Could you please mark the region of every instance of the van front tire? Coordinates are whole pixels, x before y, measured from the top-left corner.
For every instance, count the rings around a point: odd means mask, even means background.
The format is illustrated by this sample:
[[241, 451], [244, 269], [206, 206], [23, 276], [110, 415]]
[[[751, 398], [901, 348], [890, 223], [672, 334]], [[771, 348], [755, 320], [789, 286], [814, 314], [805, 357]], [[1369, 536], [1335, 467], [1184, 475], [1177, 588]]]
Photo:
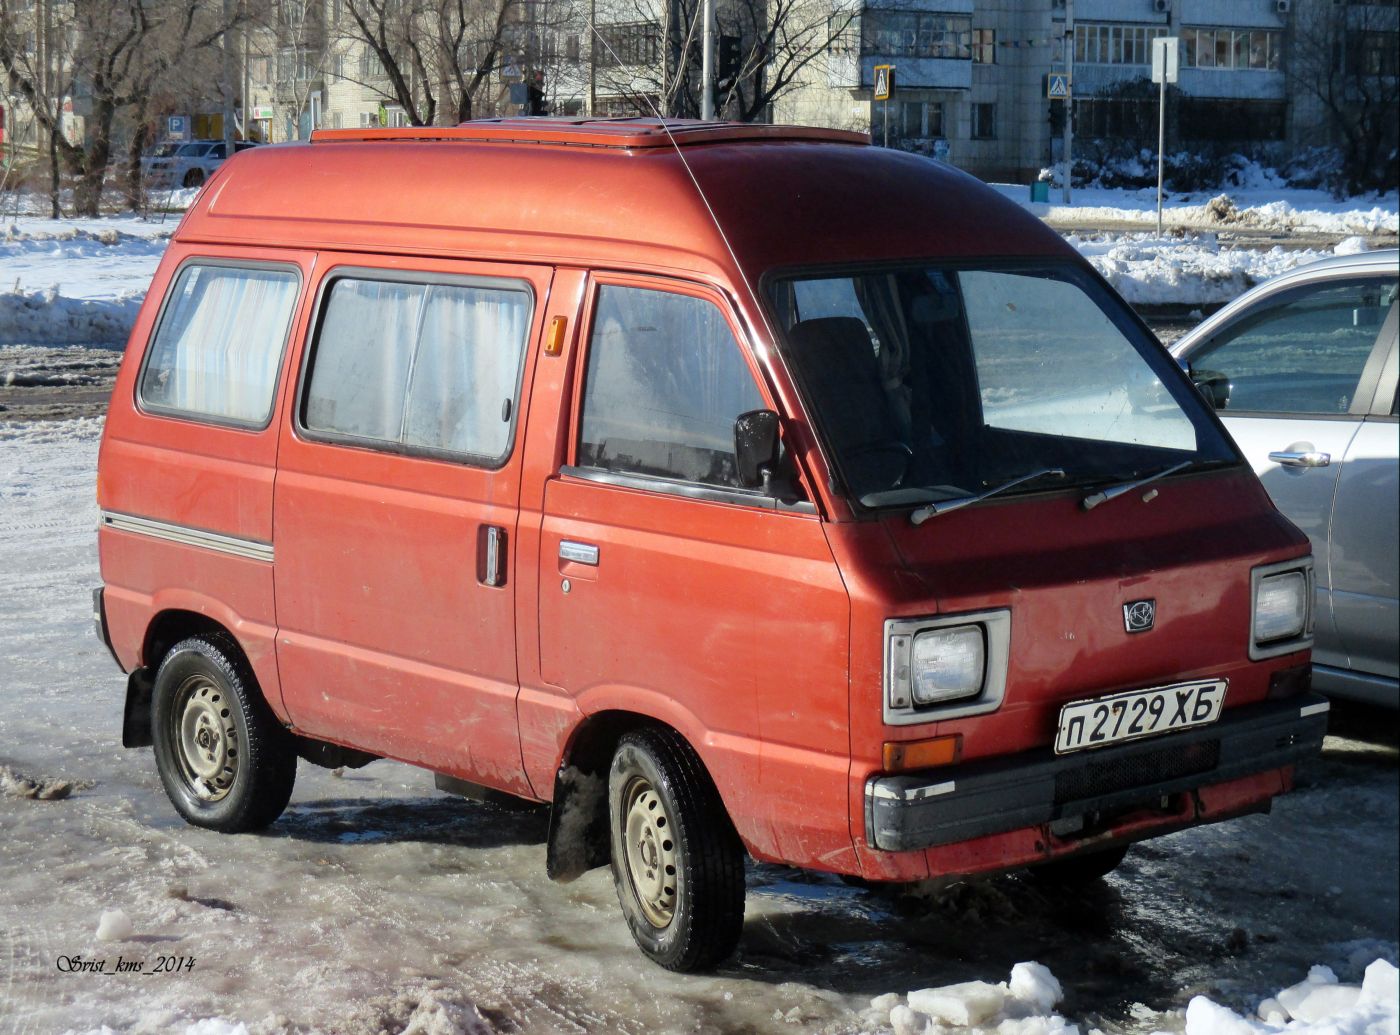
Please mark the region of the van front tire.
[[742, 929], [745, 891], [743, 847], [699, 758], [681, 736], [670, 730], [644, 729], [623, 736], [610, 769], [608, 792], [613, 878], [622, 910], [636, 943], [646, 955], [666, 969], [686, 972], [710, 968], [734, 952]]
[[152, 734], [158, 772], [170, 801], [187, 823], [233, 834], [265, 828], [279, 817], [290, 798], [296, 774], [296, 756], [293, 741], [264, 702], [248, 664], [231, 639], [218, 635], [189, 638], [173, 646], [157, 670], [152, 695]]

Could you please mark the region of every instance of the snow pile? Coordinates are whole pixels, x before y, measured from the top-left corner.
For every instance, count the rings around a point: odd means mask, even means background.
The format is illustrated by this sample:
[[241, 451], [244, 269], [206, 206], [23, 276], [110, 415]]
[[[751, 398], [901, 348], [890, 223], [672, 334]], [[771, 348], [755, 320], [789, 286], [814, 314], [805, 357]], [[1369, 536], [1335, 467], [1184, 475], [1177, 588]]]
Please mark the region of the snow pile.
[[868, 1016], [877, 1023], [887, 1023], [896, 1035], [938, 1035], [950, 1028], [993, 1031], [1001, 1035], [1077, 1035], [1078, 1028], [1051, 1010], [1063, 997], [1062, 988], [1049, 969], [1036, 962], [1021, 962], [1013, 967], [1008, 981], [994, 984], [983, 981], [973, 981], [912, 991], [905, 997], [892, 993], [873, 998]]
[[143, 296], [126, 294], [115, 298], [98, 300], [77, 299], [61, 296], [55, 286], [43, 292], [0, 292], [0, 343], [49, 344], [107, 344], [125, 342], [139, 310]]
[[1326, 966], [1313, 966], [1306, 979], [1261, 1002], [1255, 1019], [1244, 1017], [1200, 995], [1192, 999], [1186, 1010], [1186, 1035], [1368, 1035], [1396, 1035], [1400, 1022], [1400, 972], [1389, 962], [1379, 959], [1367, 966], [1361, 986], [1339, 984], [1335, 973]]
[[[1372, 198], [1337, 201], [1324, 191], [1250, 186], [1231, 189], [1229, 193], [1167, 194], [1162, 208], [1165, 226], [1202, 229], [1222, 226], [1221, 212], [1228, 212], [1228, 225], [1266, 231], [1298, 231], [1351, 235], [1396, 234], [1400, 229], [1400, 199], [1393, 193]], [[989, 184], [1000, 193], [1057, 227], [1104, 227], [1119, 224], [1156, 224], [1156, 187], [1133, 190], [1094, 188], [1074, 190], [1071, 205], [1060, 204], [1054, 193], [1051, 202], [1030, 202], [1028, 187], [1017, 184]]]
[[1229, 302], [1257, 284], [1299, 266], [1328, 257], [1328, 252], [1306, 249], [1289, 250], [1278, 247], [1266, 249], [1222, 248], [1214, 234], [1196, 235], [1185, 238], [1145, 234], [1070, 236], [1066, 238], [1131, 305], [1205, 305]]

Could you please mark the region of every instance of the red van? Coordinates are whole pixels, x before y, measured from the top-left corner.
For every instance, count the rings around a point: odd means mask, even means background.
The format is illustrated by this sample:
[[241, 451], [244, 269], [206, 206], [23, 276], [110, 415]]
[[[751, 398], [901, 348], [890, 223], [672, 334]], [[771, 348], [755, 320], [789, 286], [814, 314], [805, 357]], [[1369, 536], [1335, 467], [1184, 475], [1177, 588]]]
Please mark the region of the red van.
[[645, 954], [670, 969], [711, 966], [734, 949], [743, 924], [745, 856], [888, 883], [1025, 867], [1064, 881], [1105, 874], [1134, 840], [1266, 808], [1324, 736], [1327, 704], [1308, 690], [1314, 577], [1306, 539], [1280, 515], [1191, 383], [1131, 311], [1056, 234], [970, 177], [924, 158], [869, 146], [866, 137], [821, 130], [642, 120], [524, 119], [441, 128], [317, 132], [310, 143], [238, 153], [212, 177], [172, 239], [137, 322], [116, 384], [101, 450], [99, 631], [128, 677], [123, 744], [151, 745], [170, 801], [193, 824], [236, 833], [273, 823], [290, 798], [298, 757], [327, 766], [394, 758], [433, 770], [451, 790], [501, 792], [552, 805], [547, 871], [560, 880], [610, 862], [626, 920]]

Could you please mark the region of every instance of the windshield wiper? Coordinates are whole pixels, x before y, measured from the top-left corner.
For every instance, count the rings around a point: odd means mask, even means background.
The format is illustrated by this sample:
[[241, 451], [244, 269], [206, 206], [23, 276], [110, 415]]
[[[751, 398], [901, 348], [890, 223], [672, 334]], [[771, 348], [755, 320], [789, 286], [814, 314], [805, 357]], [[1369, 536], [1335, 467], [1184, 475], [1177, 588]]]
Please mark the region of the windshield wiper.
[[914, 510], [910, 515], [910, 522], [917, 526], [934, 516], [980, 502], [1019, 485], [1046, 477], [1064, 478], [1067, 472], [1060, 468], [1043, 468], [1004, 483], [977, 495], [956, 498], [932, 503]]
[[1120, 483], [1090, 494], [1083, 498], [1081, 504], [1084, 510], [1091, 510], [1101, 504], [1155, 481], [1192, 466], [1193, 461], [1187, 460], [1158, 472], [1133, 480]]

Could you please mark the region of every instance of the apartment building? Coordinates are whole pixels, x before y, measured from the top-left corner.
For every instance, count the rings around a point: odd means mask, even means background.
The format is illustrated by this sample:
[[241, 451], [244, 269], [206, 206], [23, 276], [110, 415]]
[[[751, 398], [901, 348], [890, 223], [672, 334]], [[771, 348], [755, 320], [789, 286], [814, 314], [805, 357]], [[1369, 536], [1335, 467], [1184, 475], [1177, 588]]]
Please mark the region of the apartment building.
[[[876, 141], [942, 157], [978, 175], [999, 180], [1024, 180], [1060, 157], [1063, 104], [1046, 96], [1051, 73], [1071, 72], [1077, 151], [1107, 139], [1136, 139], [1155, 149], [1158, 91], [1149, 83], [1152, 39], [1166, 35], [1180, 40], [1180, 75], [1172, 105], [1171, 140], [1178, 148], [1213, 142], [1291, 147], [1328, 141], [1328, 115], [1299, 76], [1300, 51], [1314, 45], [1315, 24], [1331, 10], [1344, 8], [1347, 28], [1332, 60], [1395, 76], [1396, 4], [1360, 4], [1343, 0], [1071, 0], [945, 0], [867, 0], [845, 14], [823, 59], [813, 62], [799, 87], [773, 106], [777, 121], [812, 122], [871, 132]], [[874, 69], [879, 64], [895, 66], [895, 93], [887, 103], [873, 100]]]

